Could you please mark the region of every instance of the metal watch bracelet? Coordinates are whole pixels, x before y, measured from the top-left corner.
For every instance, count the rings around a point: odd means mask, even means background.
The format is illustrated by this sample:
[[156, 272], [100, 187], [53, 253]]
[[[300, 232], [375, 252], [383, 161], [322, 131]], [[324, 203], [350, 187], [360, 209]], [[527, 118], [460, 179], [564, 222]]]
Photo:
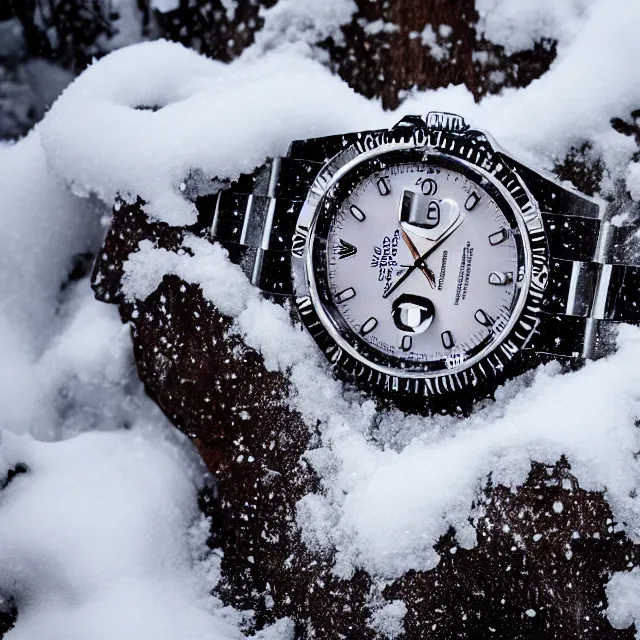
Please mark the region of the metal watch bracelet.
[[[610, 352], [612, 330], [618, 322], [640, 324], [640, 262], [629, 258], [629, 241], [636, 230], [630, 227], [616, 227], [608, 220], [606, 207], [518, 162], [502, 150], [498, 149], [507, 165], [518, 173], [539, 204], [549, 245], [551, 260], [550, 277], [537, 331], [527, 348], [534, 351], [570, 358], [596, 358]], [[296, 222], [308, 190], [324, 163], [348, 145], [373, 132], [365, 131], [292, 142], [286, 157], [272, 159], [252, 174], [243, 176], [228, 188], [214, 195], [202, 196], [196, 199], [200, 226], [208, 229], [207, 238], [221, 243], [229, 252], [230, 260], [240, 265], [252, 284], [269, 296], [293, 296], [291, 269], [291, 248]], [[452, 114], [432, 113], [424, 119], [413, 116], [403, 119], [402, 126], [427, 126], [463, 135], [484, 136], [483, 132], [471, 131], [461, 117]]]

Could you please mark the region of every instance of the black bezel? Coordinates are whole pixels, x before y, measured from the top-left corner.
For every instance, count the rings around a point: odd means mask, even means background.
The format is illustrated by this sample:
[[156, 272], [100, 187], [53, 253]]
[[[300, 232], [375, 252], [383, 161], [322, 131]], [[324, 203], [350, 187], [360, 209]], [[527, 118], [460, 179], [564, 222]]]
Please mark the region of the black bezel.
[[[349, 377], [368, 387], [395, 394], [439, 395], [471, 389], [491, 378], [501, 377], [506, 366], [529, 342], [539, 322], [540, 306], [547, 282], [549, 257], [540, 211], [519, 176], [506, 165], [500, 153], [493, 149], [487, 137], [478, 132], [459, 134], [430, 129], [417, 128], [409, 133], [405, 130], [392, 130], [366, 135], [330, 160], [319, 173], [310, 190], [299, 217], [292, 248], [294, 279], [297, 294], [296, 303], [302, 321], [332, 364]], [[375, 362], [364, 360], [359, 353], [355, 356], [340, 345], [332, 335], [335, 330], [321, 315], [316, 308], [318, 301], [313, 266], [322, 242], [316, 246], [315, 238], [337, 201], [332, 189], [345, 176], [371, 160], [378, 162], [388, 154], [400, 151], [404, 158], [420, 156], [422, 161], [431, 154], [439, 154], [442, 163], [448, 160], [464, 165], [467, 171], [483, 180], [482, 189], [495, 188], [510, 205], [510, 215], [520, 222], [519, 228], [526, 232], [522, 240], [529, 253], [528, 289], [523, 294], [525, 298], [520, 312], [510, 330], [494, 343], [494, 348], [484, 357], [463, 369], [427, 373], [423, 376], [384, 371]]]

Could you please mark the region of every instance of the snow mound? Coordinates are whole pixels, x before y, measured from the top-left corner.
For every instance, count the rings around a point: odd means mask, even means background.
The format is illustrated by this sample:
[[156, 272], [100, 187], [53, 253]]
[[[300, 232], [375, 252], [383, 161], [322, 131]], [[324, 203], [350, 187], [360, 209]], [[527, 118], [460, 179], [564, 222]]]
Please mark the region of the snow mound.
[[[144, 398], [133, 372], [128, 338], [115, 310], [94, 303], [85, 280], [68, 282], [76, 255], [97, 250], [102, 234], [103, 203], [142, 196], [149, 216], [176, 226], [195, 221], [195, 208], [182, 192], [185, 181], [233, 179], [286, 150], [290, 139], [392, 125], [404, 114], [440, 109], [462, 113], [476, 126], [485, 127], [526, 160], [547, 167], [576, 140], [591, 139], [603, 156], [610, 182], [625, 178], [637, 198], [638, 168], [631, 164], [634, 141], [610, 129], [610, 117], [623, 117], [640, 104], [640, 45], [635, 26], [640, 23], [640, 4], [622, 0], [527, 1], [479, 0], [486, 36], [516, 51], [544, 34], [559, 40], [558, 58], [549, 72], [526, 88], [488, 97], [478, 104], [463, 86], [412, 94], [397, 112], [383, 112], [380, 105], [357, 95], [303, 50], [257, 42], [266, 56], [248, 55], [230, 65], [219, 64], [169, 42], [148, 43], [115, 52], [93, 65], [66, 90], [34, 133], [15, 146], [0, 148], [0, 191], [6, 232], [0, 235], [0, 427], [60, 442], [46, 444], [6, 433], [0, 445], [4, 474], [21, 462], [28, 466], [2, 491], [0, 503], [0, 587], [20, 597], [22, 619], [8, 637], [235, 638], [242, 616], [222, 609], [207, 592], [216, 579], [216, 560], [206, 553], [194, 495], [204, 475], [163, 439], [166, 423]], [[320, 442], [304, 455], [320, 475], [321, 489], [301, 499], [297, 520], [311, 549], [336, 549], [334, 572], [345, 577], [360, 567], [382, 580], [438, 564], [434, 543], [453, 525], [460, 545], [472, 547], [476, 535], [469, 523], [472, 504], [490, 473], [495, 481], [514, 488], [524, 481], [532, 460], [551, 463], [566, 454], [582, 488], [602, 491], [632, 540], [640, 540], [638, 441], [640, 330], [623, 327], [618, 354], [569, 375], [550, 365], [503, 388], [499, 400], [465, 420], [440, 417], [425, 419], [388, 412], [373, 438], [374, 403], [347, 398], [309, 337], [290, 325], [283, 309], [261, 299], [219, 248], [187, 236], [193, 256], [171, 254], [144, 242], [126, 265], [125, 293], [131, 298], [146, 298], [168, 272], [201, 286], [205, 296], [235, 320], [235, 330], [263, 354], [269, 367], [288, 371], [292, 381], [291, 402], [310, 424], [320, 424]], [[637, 619], [636, 573], [614, 576], [609, 588], [611, 621], [621, 625]], [[318, 2], [323, 19], [308, 25], [315, 35], [336, 36], [339, 25], [350, 18], [352, 7], [345, 1], [333, 17]], [[396, 601], [370, 622], [392, 635], [402, 630], [403, 603]], [[282, 1], [264, 15], [278, 34], [295, 4]], [[291, 624], [283, 620], [262, 637], [291, 637]], [[110, 430], [63, 440], [86, 430]]]
[[[355, 128], [372, 123], [380, 108], [354, 93], [326, 69], [310, 60], [276, 53], [256, 60], [225, 65], [203, 57], [175, 43], [158, 41], [121, 49], [93, 64], [64, 92], [39, 127], [49, 166], [79, 194], [97, 194], [104, 202], [113, 202], [117, 195], [127, 198], [143, 197], [148, 215], [173, 225], [187, 225], [195, 222], [196, 208], [183, 197], [179, 186], [195, 174], [232, 180], [262, 164], [267, 155], [285, 154], [290, 138], [328, 134], [344, 127]], [[331, 106], [340, 101], [341, 113]]]
[[5, 637], [10, 640], [44, 637], [51, 639], [144, 639], [171, 640], [175, 638], [223, 640], [242, 637], [237, 630], [238, 615], [225, 609], [208, 594], [218, 579], [218, 558], [202, 552], [205, 547], [197, 502], [197, 482], [175, 444], [159, 438], [157, 431], [139, 424], [134, 430], [108, 433], [89, 433], [58, 443], [44, 443], [3, 431], [0, 446], [0, 470], [4, 477], [9, 470], [27, 469], [13, 478], [1, 493], [0, 526], [0, 592], [11, 594], [19, 606], [18, 624]]
[[589, 17], [588, 12], [592, 5], [596, 5], [599, 0], [568, 0], [561, 2], [553, 0], [477, 0], [476, 8], [480, 16], [479, 30], [489, 39], [503, 46], [510, 53], [532, 48], [534, 44], [543, 38], [557, 40], [561, 47], [574, 38]]

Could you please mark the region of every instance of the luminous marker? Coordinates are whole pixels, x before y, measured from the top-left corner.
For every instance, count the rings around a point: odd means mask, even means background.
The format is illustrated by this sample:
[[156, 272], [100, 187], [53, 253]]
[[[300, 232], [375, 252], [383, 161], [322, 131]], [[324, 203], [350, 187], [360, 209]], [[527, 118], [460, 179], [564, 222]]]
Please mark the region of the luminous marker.
[[513, 272], [494, 272], [489, 273], [488, 283], [494, 285], [505, 285], [511, 283], [513, 280]]
[[356, 296], [356, 291], [352, 288], [348, 288], [336, 294], [335, 299], [337, 303], [342, 303], [351, 299]]
[[360, 221], [360, 222], [364, 221], [366, 217], [364, 213], [360, 208], [355, 205], [351, 205], [350, 208], [350, 212], [356, 220]]
[[360, 331], [362, 335], [366, 335], [371, 332], [377, 327], [378, 323], [377, 318], [371, 317], [363, 324]]
[[340, 260], [346, 258], [356, 255], [357, 251], [356, 247], [348, 242], [340, 238], [339, 243], [339, 247], [337, 248], [337, 252]]
[[407, 352], [411, 350], [412, 346], [412, 337], [408, 335], [405, 335], [402, 339], [401, 343], [401, 347], [403, 351]]
[[380, 195], [384, 196], [389, 195], [391, 191], [391, 187], [389, 182], [387, 178], [383, 177], [377, 181], [377, 185]]
[[450, 331], [444, 331], [441, 335], [442, 345], [443, 343], [444, 348], [449, 349], [451, 349], [455, 344], [452, 334]]
[[481, 308], [475, 312], [474, 317], [477, 322], [484, 326], [489, 327], [492, 325], [492, 320]]
[[473, 191], [468, 197], [465, 203], [465, 210], [470, 211], [476, 207], [480, 200], [480, 197], [477, 192]]
[[488, 239], [491, 245], [494, 246], [498, 245], [505, 241], [508, 237], [508, 231], [504, 228], [490, 235]]

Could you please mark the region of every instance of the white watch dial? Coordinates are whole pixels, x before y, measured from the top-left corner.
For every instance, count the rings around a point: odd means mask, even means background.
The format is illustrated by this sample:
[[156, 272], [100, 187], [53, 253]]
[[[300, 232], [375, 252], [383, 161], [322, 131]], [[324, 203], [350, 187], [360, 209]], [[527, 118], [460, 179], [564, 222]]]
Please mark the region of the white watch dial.
[[508, 324], [518, 297], [518, 247], [512, 226], [498, 204], [481, 185], [459, 172], [425, 163], [396, 164], [366, 177], [341, 205], [330, 225], [327, 241], [327, 271], [328, 287], [336, 312], [352, 332], [381, 354], [400, 359], [408, 369], [423, 365], [435, 370], [457, 368], [464, 362], [490, 350]]

